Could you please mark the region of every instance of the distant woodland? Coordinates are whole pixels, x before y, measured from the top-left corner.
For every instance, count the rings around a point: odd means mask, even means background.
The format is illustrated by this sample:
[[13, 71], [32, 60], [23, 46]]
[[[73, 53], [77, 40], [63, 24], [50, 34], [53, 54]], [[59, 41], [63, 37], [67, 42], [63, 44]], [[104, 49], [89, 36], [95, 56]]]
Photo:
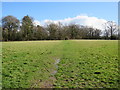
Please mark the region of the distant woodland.
[[10, 16], [3, 17], [2, 20], [2, 26], [0, 26], [0, 29], [2, 33], [2, 37], [1, 40], [4, 41], [21, 41], [38, 40], [60, 40], [77, 39], [109, 39], [114, 40], [118, 39], [118, 29], [116, 23], [112, 21], [109, 21], [102, 26], [104, 26], [104, 30], [97, 29], [92, 27], [84, 26], [76, 24], [63, 25], [63, 24], [59, 22], [58, 24], [52, 23], [42, 26], [38, 25], [34, 25], [33, 23], [34, 19], [29, 16], [28, 15], [23, 17], [21, 21], [16, 18], [17, 17], [12, 16], [8, 15]]

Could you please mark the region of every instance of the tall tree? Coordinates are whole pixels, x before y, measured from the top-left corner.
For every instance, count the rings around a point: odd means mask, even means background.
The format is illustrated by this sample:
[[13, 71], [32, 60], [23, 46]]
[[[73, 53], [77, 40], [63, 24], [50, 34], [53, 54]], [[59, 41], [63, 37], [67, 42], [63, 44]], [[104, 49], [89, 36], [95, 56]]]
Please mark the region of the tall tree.
[[94, 35], [94, 39], [100, 39], [101, 31], [102, 30], [96, 29], [95, 28]]
[[49, 39], [54, 40], [58, 39], [57, 35], [58, 31], [58, 25], [53, 23], [52, 23], [48, 25], [47, 24], [47, 29], [49, 32]]
[[34, 33], [34, 37], [38, 40], [42, 40], [47, 39], [47, 31], [41, 26], [37, 25], [37, 27], [35, 27]]
[[70, 34], [68, 30], [69, 30], [69, 27], [67, 26], [63, 26], [62, 29], [62, 37], [61, 35], [62, 40], [66, 40], [70, 39]]
[[[7, 16], [3, 18], [2, 19], [2, 24], [3, 32], [3, 36], [5, 33], [5, 39], [7, 37], [8, 39], [6, 40], [15, 40], [15, 36], [12, 34], [15, 34], [18, 28], [20, 23], [18, 19], [16, 17], [12, 16], [8, 15], [10, 16]], [[7, 34], [8, 36], [8, 37], [6, 36]], [[7, 30], [8, 30], [8, 31], [7, 32]], [[4, 36], [3, 37], [4, 39]]]
[[[114, 39], [114, 34], [115, 34], [117, 30], [117, 26], [115, 22], [111, 21], [108, 21], [106, 24], [106, 31], [108, 31], [110, 35], [110, 38], [113, 39]], [[108, 33], [107, 32], [107, 34], [108, 34]]]
[[1, 42], [3, 38], [2, 35], [2, 26], [0, 26], [0, 40]]
[[71, 40], [72, 39], [76, 39], [77, 37], [78, 32], [79, 28], [79, 26], [74, 24], [69, 25], [69, 28], [68, 28], [70, 35]]
[[23, 40], [32, 40], [33, 36], [33, 19], [27, 15], [28, 16], [24, 16], [22, 20], [22, 24], [21, 28], [23, 36]]

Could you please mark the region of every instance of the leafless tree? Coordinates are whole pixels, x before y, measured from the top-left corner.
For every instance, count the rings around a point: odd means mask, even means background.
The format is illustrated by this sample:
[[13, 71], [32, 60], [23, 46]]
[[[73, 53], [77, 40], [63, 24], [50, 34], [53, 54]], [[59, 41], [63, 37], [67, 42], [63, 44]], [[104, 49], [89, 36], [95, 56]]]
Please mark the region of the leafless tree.
[[114, 36], [117, 32], [117, 24], [116, 23], [112, 21], [108, 21], [108, 22], [104, 24], [106, 25], [105, 30], [106, 36], [110, 36], [110, 37], [112, 40]]

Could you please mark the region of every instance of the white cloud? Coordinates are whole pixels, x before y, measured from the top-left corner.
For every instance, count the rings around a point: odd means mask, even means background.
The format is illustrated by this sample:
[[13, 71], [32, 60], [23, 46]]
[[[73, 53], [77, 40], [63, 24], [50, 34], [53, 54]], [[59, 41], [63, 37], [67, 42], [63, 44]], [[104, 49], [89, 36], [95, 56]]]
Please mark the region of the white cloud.
[[36, 20], [34, 20], [33, 23], [33, 25], [38, 26], [36, 25], [41, 25], [40, 21]]
[[100, 19], [96, 17], [90, 17], [86, 15], [79, 15], [77, 16], [72, 18], [68, 17], [70, 18], [66, 18], [62, 20], [46, 20], [42, 21], [42, 25], [48, 24], [51, 23], [56, 23], [56, 25], [59, 21], [60, 22], [64, 25], [68, 25], [72, 23], [86, 26], [90, 26], [95, 28], [100, 29], [102, 30], [103, 28], [103, 24], [107, 22], [108, 21], [104, 19]]

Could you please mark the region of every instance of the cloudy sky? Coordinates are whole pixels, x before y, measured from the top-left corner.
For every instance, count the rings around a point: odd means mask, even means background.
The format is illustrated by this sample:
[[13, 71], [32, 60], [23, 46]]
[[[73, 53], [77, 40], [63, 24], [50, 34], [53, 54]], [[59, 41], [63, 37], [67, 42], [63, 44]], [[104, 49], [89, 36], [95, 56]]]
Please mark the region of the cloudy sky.
[[56, 23], [60, 22], [65, 25], [68, 24], [66, 25], [73, 23], [81, 25], [91, 26], [96, 28], [101, 29], [103, 28], [103, 24], [109, 20], [117, 22], [118, 10], [118, 3], [116, 2], [3, 2], [2, 7], [2, 13], [3, 17], [8, 15], [12, 15], [16, 17], [20, 20], [26, 15], [32, 16], [34, 19], [34, 24], [37, 25], [45, 25], [47, 23]]

